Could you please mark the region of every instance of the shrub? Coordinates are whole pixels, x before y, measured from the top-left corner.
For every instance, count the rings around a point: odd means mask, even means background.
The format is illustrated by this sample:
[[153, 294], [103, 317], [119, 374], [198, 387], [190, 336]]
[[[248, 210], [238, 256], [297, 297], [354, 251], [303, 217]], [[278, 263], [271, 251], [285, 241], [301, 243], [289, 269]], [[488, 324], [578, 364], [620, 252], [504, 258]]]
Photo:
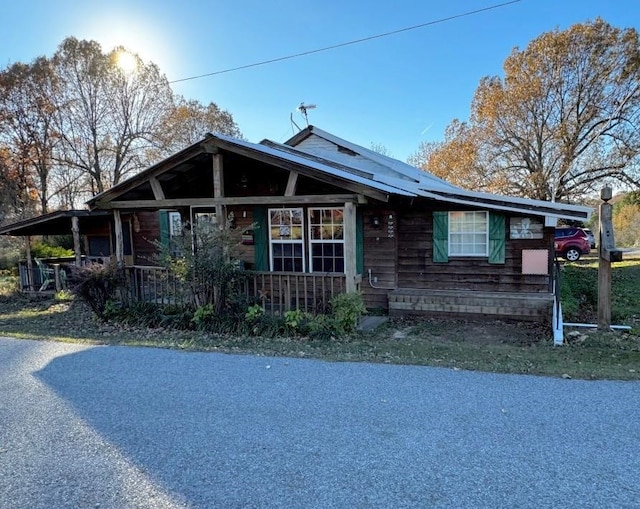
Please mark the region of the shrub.
[[0, 273], [0, 295], [11, 295], [17, 292], [18, 288], [18, 278], [12, 275], [10, 271], [6, 270], [2, 270]]
[[308, 335], [311, 340], [322, 341], [328, 341], [335, 338], [336, 336], [341, 334], [340, 325], [334, 317], [322, 314], [311, 317], [306, 324], [306, 327], [308, 331]]
[[331, 316], [335, 319], [338, 330], [338, 332], [349, 333], [355, 330], [359, 319], [366, 311], [363, 299], [360, 293], [353, 292], [338, 295], [332, 298], [330, 303], [331, 311]]
[[106, 320], [105, 311], [109, 302], [115, 299], [117, 290], [124, 286], [124, 274], [122, 270], [112, 265], [104, 265], [94, 263], [78, 267], [72, 267], [71, 274], [69, 280], [71, 292], [82, 299], [87, 303], [100, 319]]
[[60, 258], [73, 256], [74, 254], [73, 250], [67, 249], [63, 247], [55, 245], [51, 245], [43, 242], [36, 242], [31, 248], [31, 253], [34, 258]]
[[229, 225], [202, 223], [183, 227], [183, 236], [176, 238], [171, 246], [156, 244], [160, 251], [159, 263], [168, 269], [179, 280], [188, 286], [193, 300], [193, 307], [199, 307], [212, 304], [217, 315], [224, 311], [238, 311], [237, 305], [241, 304], [242, 284], [247, 275], [242, 261], [234, 257], [233, 252], [237, 245], [239, 233], [232, 230]]
[[21, 243], [17, 243], [17, 239], [0, 236], [0, 247], [0, 270], [7, 269], [15, 269], [20, 258], [20, 253]]
[[298, 333], [305, 319], [307, 318], [305, 313], [299, 309], [294, 310], [290, 310], [285, 312], [284, 316], [284, 320], [286, 328], [294, 333]]
[[212, 302], [203, 306], [199, 306], [195, 311], [191, 320], [195, 325], [198, 330], [207, 330], [209, 324], [212, 322], [215, 315], [216, 314]]

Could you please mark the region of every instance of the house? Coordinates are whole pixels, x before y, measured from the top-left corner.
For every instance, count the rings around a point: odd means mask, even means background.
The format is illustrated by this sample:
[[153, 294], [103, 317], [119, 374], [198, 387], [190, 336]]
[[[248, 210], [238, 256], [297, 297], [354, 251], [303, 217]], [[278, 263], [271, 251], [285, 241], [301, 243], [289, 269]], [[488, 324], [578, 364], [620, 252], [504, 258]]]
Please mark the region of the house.
[[228, 218], [243, 235], [243, 260], [256, 274], [246, 291], [276, 309], [300, 308], [316, 310], [319, 299], [325, 305], [328, 294], [360, 290], [367, 306], [396, 314], [417, 314], [550, 320], [553, 295], [554, 252], [553, 233], [557, 220], [587, 221], [592, 210], [586, 207], [495, 195], [464, 190], [409, 165], [357, 145], [310, 125], [283, 144], [265, 140], [257, 144], [215, 133], [89, 200], [91, 213], [109, 213], [111, 254], [118, 263], [138, 270], [137, 280], [144, 280], [143, 273], [152, 271], [157, 243], [180, 233], [180, 225]]

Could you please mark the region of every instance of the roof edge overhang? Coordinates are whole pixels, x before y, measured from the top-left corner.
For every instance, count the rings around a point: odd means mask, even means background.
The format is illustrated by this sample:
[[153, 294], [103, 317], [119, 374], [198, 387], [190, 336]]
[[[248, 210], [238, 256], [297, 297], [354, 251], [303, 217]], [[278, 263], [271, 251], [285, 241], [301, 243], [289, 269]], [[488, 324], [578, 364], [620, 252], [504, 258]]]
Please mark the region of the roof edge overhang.
[[14, 222], [0, 227], [0, 235], [20, 236], [37, 235], [44, 235], [47, 233], [31, 233], [27, 231], [38, 227], [39, 225], [43, 226], [54, 221], [64, 220], [66, 217], [70, 220], [74, 217], [82, 218], [85, 217], [97, 217], [110, 215], [109, 211], [71, 210], [66, 210], [64, 211], [57, 211]]
[[587, 221], [590, 217], [593, 209], [589, 207], [536, 200], [530, 200], [493, 195], [482, 193], [473, 193], [457, 194], [446, 192], [423, 190], [423, 196], [436, 200], [472, 206], [539, 216], [581, 221]]
[[194, 157], [203, 153], [214, 153], [216, 148], [212, 146], [210, 139], [214, 136], [208, 133], [205, 138], [188, 147], [153, 165], [140, 173], [129, 178], [101, 193], [96, 195], [85, 203], [92, 209], [96, 208], [100, 202], [111, 201], [148, 180], [170, 170]]

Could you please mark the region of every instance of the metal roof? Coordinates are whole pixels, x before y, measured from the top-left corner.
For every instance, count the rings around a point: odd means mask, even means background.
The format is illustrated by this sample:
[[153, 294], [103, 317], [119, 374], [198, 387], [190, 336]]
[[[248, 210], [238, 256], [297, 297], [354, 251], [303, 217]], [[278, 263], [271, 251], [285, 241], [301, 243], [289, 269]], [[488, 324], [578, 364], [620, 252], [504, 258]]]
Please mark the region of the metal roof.
[[[251, 153], [276, 166], [280, 162], [305, 168], [335, 179], [353, 183], [387, 195], [395, 195], [413, 198], [420, 197], [439, 201], [540, 216], [587, 221], [592, 211], [591, 207], [498, 195], [465, 190], [437, 177], [403, 162], [381, 154], [338, 137], [314, 126], [309, 126], [283, 144], [267, 140], [258, 144], [220, 134], [207, 134], [204, 139], [97, 196], [88, 202], [93, 207], [100, 201], [110, 201], [128, 190], [192, 157], [218, 147], [231, 152], [238, 152], [251, 157]], [[310, 148], [304, 141], [314, 136], [325, 142]]]
[[[370, 181], [383, 183], [397, 188], [408, 194], [446, 202], [475, 206], [483, 206], [487, 208], [535, 215], [586, 221], [592, 213], [592, 208], [584, 206], [514, 197], [466, 190], [456, 186], [415, 167], [347, 141], [314, 126], [310, 126], [284, 143], [297, 149], [301, 153], [323, 158], [344, 165], [351, 165], [370, 174]], [[322, 147], [306, 148], [298, 146], [310, 136], [315, 136], [329, 142], [337, 147], [342, 147], [358, 157], [336, 150], [328, 150]]]

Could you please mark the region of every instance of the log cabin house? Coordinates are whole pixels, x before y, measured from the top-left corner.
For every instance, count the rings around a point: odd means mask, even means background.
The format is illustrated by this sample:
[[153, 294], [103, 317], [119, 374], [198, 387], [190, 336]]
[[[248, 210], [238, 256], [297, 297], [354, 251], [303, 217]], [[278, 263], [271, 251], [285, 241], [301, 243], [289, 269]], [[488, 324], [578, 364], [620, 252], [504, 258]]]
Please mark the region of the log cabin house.
[[[113, 260], [137, 272], [134, 279], [141, 282], [152, 269], [158, 239], [165, 242], [181, 232], [181, 225], [227, 218], [242, 234], [242, 258], [254, 276], [246, 291], [274, 310], [301, 308], [317, 312], [337, 292], [361, 291], [367, 307], [394, 315], [411, 314], [550, 320], [553, 300], [554, 228], [558, 220], [587, 221], [592, 210], [587, 207], [495, 195], [464, 190], [402, 162], [344, 140], [311, 125], [282, 144], [266, 140], [256, 144], [215, 133], [91, 199], [88, 203], [91, 213], [102, 216], [102, 233], [92, 243], [108, 246]], [[83, 232], [83, 239], [97, 234], [95, 224], [92, 231]], [[17, 233], [5, 226], [0, 233]]]

